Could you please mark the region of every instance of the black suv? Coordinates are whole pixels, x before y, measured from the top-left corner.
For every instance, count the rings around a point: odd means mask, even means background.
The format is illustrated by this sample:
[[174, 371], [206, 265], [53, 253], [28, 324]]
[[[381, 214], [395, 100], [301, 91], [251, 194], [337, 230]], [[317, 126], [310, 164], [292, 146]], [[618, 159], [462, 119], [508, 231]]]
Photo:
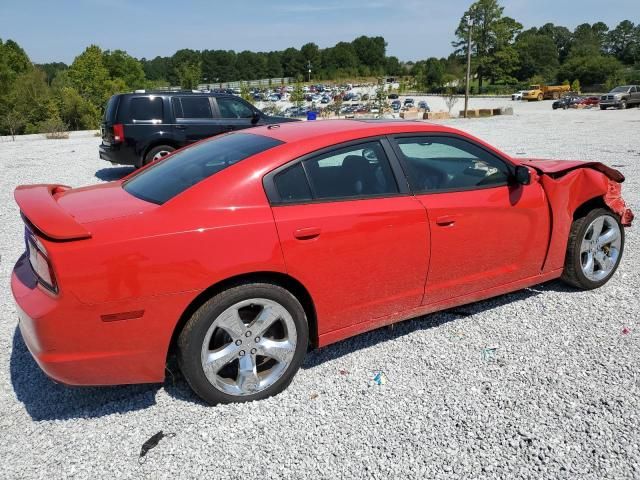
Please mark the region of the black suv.
[[297, 121], [291, 118], [268, 116], [249, 103], [234, 95], [218, 93], [183, 92], [137, 92], [111, 96], [107, 104], [101, 128], [102, 142], [99, 148], [99, 157], [115, 164], [125, 164], [140, 167], [179, 148], [202, 139], [230, 131], [248, 128], [259, 125]]

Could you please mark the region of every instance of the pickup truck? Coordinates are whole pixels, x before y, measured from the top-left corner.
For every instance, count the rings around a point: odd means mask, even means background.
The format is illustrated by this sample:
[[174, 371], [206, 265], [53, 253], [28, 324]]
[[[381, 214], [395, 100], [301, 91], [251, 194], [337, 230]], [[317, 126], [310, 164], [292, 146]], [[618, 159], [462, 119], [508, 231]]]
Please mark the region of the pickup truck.
[[545, 99], [551, 99], [556, 100], [560, 98], [562, 94], [570, 91], [570, 85], [557, 85], [553, 86], [541, 85], [531, 85], [528, 90], [523, 92], [522, 100], [531, 101], [541, 101]]
[[636, 105], [640, 105], [640, 86], [636, 85], [628, 85], [626, 86], [620, 86], [615, 88], [605, 95], [601, 96], [600, 101], [600, 107], [603, 111], [610, 107], [615, 107], [621, 109], [625, 109], [629, 106]]

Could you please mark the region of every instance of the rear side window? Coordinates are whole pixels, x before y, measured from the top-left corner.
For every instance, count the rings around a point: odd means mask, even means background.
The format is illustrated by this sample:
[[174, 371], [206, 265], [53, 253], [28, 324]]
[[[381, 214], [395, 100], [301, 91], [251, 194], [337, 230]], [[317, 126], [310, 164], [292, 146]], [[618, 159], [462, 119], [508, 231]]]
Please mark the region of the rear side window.
[[312, 196], [302, 164], [299, 161], [298, 163], [282, 172], [277, 174], [274, 178], [274, 182], [282, 203], [286, 203], [310, 201]]
[[284, 143], [278, 140], [259, 135], [244, 133], [238, 133], [213, 138], [178, 152], [134, 176], [123, 185], [124, 190], [134, 196], [143, 200], [158, 204], [162, 204], [194, 185], [222, 170], [242, 160]]
[[[173, 99], [174, 105], [174, 111], [176, 118], [197, 119], [208, 118], [212, 118], [212, 113], [209, 98], [207, 97], [197, 97], [182, 97]], [[177, 103], [181, 103], [181, 108], [176, 108]]]
[[159, 97], [150, 96], [152, 97], [135, 97], [130, 99], [129, 112], [130, 119], [136, 121], [162, 121], [163, 117], [163, 99]]

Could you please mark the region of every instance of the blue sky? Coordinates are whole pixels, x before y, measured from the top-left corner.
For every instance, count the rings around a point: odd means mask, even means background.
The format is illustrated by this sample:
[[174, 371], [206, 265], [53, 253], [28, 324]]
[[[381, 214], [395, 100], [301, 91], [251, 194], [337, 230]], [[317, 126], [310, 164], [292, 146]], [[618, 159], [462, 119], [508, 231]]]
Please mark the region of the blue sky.
[[[88, 44], [95, 43], [105, 49], [124, 49], [134, 56], [152, 58], [158, 55], [171, 55], [179, 48], [248, 50], [261, 51], [283, 49], [289, 46], [298, 47], [311, 40], [323, 48], [362, 35], [383, 35], [388, 43], [388, 54], [407, 60], [449, 55], [457, 22], [472, 0], [316, 0], [312, 2], [297, 0], [238, 0], [234, 1], [100, 0], [68, 1], [0, 0], [0, 39], [12, 38], [24, 47], [34, 62], [64, 61], [69, 64]], [[640, 23], [640, 0], [579, 1], [555, 0], [502, 0], [506, 15], [512, 16], [529, 28], [551, 22], [572, 28], [581, 23], [603, 21], [612, 27], [625, 18]]]

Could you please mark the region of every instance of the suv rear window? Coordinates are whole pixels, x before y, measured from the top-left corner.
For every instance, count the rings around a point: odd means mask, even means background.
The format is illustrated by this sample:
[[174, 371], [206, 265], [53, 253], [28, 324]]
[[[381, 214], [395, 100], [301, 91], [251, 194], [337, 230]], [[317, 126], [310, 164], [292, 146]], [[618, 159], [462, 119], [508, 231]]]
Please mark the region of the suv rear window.
[[163, 99], [160, 97], [136, 97], [130, 99], [129, 112], [130, 119], [140, 121], [159, 120], [163, 120]]
[[115, 120], [115, 111], [118, 103], [119, 97], [118, 95], [113, 95], [108, 101], [105, 110], [103, 120], [106, 121]]
[[194, 185], [224, 169], [249, 157], [267, 150], [283, 143], [282, 141], [260, 135], [245, 133], [236, 133], [213, 138], [180, 151], [139, 173], [123, 184], [124, 190], [136, 197], [146, 201], [158, 204], [162, 204]]

